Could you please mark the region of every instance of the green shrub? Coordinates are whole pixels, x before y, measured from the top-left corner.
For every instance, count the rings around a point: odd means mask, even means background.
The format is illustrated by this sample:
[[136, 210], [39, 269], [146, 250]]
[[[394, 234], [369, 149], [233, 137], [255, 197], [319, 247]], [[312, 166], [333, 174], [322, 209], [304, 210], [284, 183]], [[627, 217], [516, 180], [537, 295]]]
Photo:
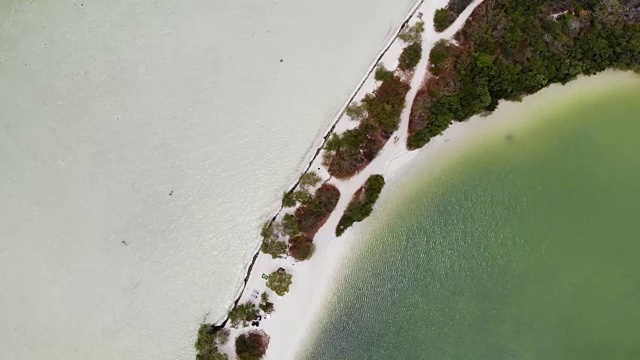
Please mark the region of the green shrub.
[[336, 235], [339, 236], [348, 228], [353, 225], [353, 223], [362, 221], [370, 215], [382, 189], [384, 187], [385, 183], [383, 176], [375, 174], [370, 176], [362, 187], [356, 192], [340, 220], [336, 228]]
[[303, 189], [295, 191], [293, 195], [295, 199], [298, 203], [305, 203], [311, 199], [311, 195], [310, 194], [307, 190], [303, 188]]
[[308, 259], [314, 254], [315, 246], [311, 240], [304, 236], [297, 236], [289, 241], [289, 254], [295, 259], [299, 261], [303, 261]]
[[289, 288], [292, 282], [292, 275], [287, 273], [284, 271], [275, 271], [267, 276], [267, 287], [274, 291], [277, 295], [282, 296], [286, 294], [289, 290]]
[[403, 71], [410, 70], [414, 69], [421, 59], [422, 51], [421, 42], [415, 42], [406, 47], [402, 52], [399, 58], [399, 63], [398, 67]]
[[404, 30], [397, 36], [402, 40], [407, 43], [421, 42], [421, 36], [424, 30], [424, 22], [419, 21], [412, 26]]
[[314, 187], [320, 183], [322, 179], [316, 173], [312, 171], [313, 172], [308, 172], [302, 175], [299, 182], [300, 186], [304, 189], [311, 187]]
[[283, 195], [282, 202], [282, 206], [286, 208], [292, 207], [296, 206], [296, 201], [293, 193], [291, 192], [284, 192]]
[[254, 304], [250, 302], [246, 302], [245, 304], [238, 305], [231, 310], [229, 314], [229, 320], [232, 327], [236, 327], [241, 324], [244, 326], [247, 326], [249, 322], [256, 320], [259, 314], [259, 311]]
[[295, 221], [297, 225], [296, 229], [300, 232], [304, 233], [311, 238], [333, 210], [337, 204], [340, 196], [340, 192], [335, 186], [328, 184], [324, 184], [319, 188], [317, 189], [312, 199], [298, 208], [295, 213]]
[[287, 244], [274, 238], [263, 239], [261, 247], [261, 252], [271, 255], [273, 259], [279, 258], [287, 252]]
[[197, 351], [196, 360], [228, 360], [228, 356], [219, 352], [217, 345], [218, 336], [215, 330], [212, 325], [208, 324], [202, 324], [198, 332], [198, 337], [196, 342], [195, 347]]
[[239, 360], [260, 360], [266, 352], [269, 342], [269, 337], [262, 331], [258, 330], [254, 330], [244, 334], [239, 335], [235, 342], [236, 354]]
[[272, 313], [274, 309], [274, 305], [273, 303], [269, 301], [269, 297], [267, 293], [263, 292], [261, 295], [261, 303], [259, 304], [259, 308], [264, 312], [268, 314]]
[[430, 66], [429, 71], [434, 75], [439, 76], [447, 66], [452, 65], [454, 46], [449, 44], [448, 40], [442, 39], [437, 42], [432, 49], [429, 56], [429, 60]]
[[375, 76], [375, 80], [380, 81], [386, 81], [391, 80], [394, 76], [394, 75], [393, 71], [388, 70], [381, 64], [380, 64], [376, 67]]
[[345, 114], [351, 118], [352, 120], [359, 121], [365, 118], [366, 116], [366, 108], [364, 105], [357, 102], [352, 102], [345, 110]]
[[436, 10], [434, 18], [434, 26], [437, 32], [441, 32], [447, 29], [455, 20], [455, 15], [447, 8], [444, 8]]
[[362, 120], [357, 128], [348, 130], [340, 135], [334, 133], [325, 145], [325, 150], [323, 162], [332, 176], [342, 179], [352, 176], [374, 159], [391, 135], [398, 127], [402, 111], [405, 105], [405, 98], [410, 86], [395, 75], [392, 79], [383, 81], [373, 93], [366, 95], [362, 102], [367, 111], [366, 118]]
[[285, 214], [283, 217], [282, 223], [283, 233], [291, 237], [297, 235], [300, 231], [295, 217], [291, 214]]

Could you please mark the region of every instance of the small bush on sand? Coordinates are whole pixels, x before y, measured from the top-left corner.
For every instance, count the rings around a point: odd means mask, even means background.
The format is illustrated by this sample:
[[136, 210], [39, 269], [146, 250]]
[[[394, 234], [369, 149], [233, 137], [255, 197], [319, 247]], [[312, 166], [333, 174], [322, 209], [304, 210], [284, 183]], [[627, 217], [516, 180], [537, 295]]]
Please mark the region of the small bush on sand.
[[241, 324], [244, 326], [248, 326], [249, 322], [256, 320], [259, 314], [259, 311], [254, 304], [250, 302], [244, 303], [246, 304], [238, 305], [230, 311], [229, 315], [229, 319], [231, 326], [236, 327]]
[[269, 342], [269, 336], [264, 331], [258, 330], [254, 330], [245, 334], [241, 334], [236, 340], [235, 344], [236, 350], [236, 354], [239, 360], [260, 360], [266, 352]]
[[284, 271], [276, 271], [268, 275], [267, 280], [267, 287], [274, 291], [277, 295], [282, 296], [286, 294], [289, 290], [289, 288], [292, 282], [292, 275], [287, 273]]
[[448, 8], [443, 8], [436, 10], [434, 18], [434, 26], [437, 32], [441, 32], [447, 29], [455, 20], [455, 16]]
[[263, 292], [261, 295], [261, 303], [259, 304], [259, 308], [264, 312], [268, 314], [272, 313], [274, 309], [274, 305], [273, 303], [269, 301], [269, 297], [267, 293]]
[[195, 347], [197, 351], [196, 360], [228, 360], [228, 356], [224, 354], [220, 353], [217, 347], [217, 341], [219, 341], [219, 336], [216, 332], [212, 325], [208, 324], [202, 324], [198, 332], [198, 337], [196, 342]]

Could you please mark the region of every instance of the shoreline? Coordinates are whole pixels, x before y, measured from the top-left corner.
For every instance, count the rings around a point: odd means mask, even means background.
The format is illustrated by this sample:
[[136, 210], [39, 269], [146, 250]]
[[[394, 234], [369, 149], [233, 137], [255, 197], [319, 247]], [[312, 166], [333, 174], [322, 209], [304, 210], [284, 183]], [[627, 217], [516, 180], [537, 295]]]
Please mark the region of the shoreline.
[[[473, 11], [483, 0], [475, 0], [446, 31], [438, 33], [434, 30], [433, 19], [436, 9], [446, 6], [449, 0], [440, 0], [427, 4], [421, 0], [413, 8], [394, 36], [376, 58], [363, 79], [339, 111], [336, 119], [322, 138], [321, 144], [315, 150], [303, 173], [315, 171], [324, 182], [338, 187], [341, 194], [337, 205], [314, 238], [316, 252], [312, 258], [303, 262], [298, 262], [289, 257], [274, 259], [260, 251], [260, 245], [247, 269], [247, 273], [232, 306], [255, 300], [252, 293], [268, 292], [263, 276], [281, 267], [294, 276], [288, 295], [269, 297], [276, 309], [269, 319], [261, 323], [258, 329], [266, 332], [271, 338], [264, 359], [280, 359], [297, 358], [318, 318], [319, 313], [334, 278], [338, 275], [337, 268], [354, 244], [357, 230], [347, 230], [338, 240], [334, 231], [353, 195], [371, 174], [381, 174], [386, 177], [395, 178], [395, 173], [417, 155], [419, 151], [409, 151], [406, 146], [409, 118], [414, 99], [428, 75], [428, 62], [431, 49], [438, 40], [453, 37], [462, 27]], [[425, 22], [425, 30], [422, 36], [422, 58], [413, 71], [409, 91], [405, 97], [405, 106], [400, 117], [399, 129], [395, 133], [397, 140], [390, 139], [366, 168], [348, 179], [341, 180], [331, 177], [322, 162], [323, 146], [333, 133], [340, 133], [358, 124], [344, 114], [348, 105], [363, 98], [378, 87], [373, 75], [378, 64], [384, 64], [386, 68], [395, 69], [406, 43], [397, 37], [404, 29], [419, 21]], [[233, 340], [219, 347], [220, 351], [231, 355], [235, 354]], [[246, 328], [230, 328], [230, 339], [247, 332]], [[268, 223], [273, 223], [287, 210], [282, 205]], [[228, 321], [228, 315], [214, 324], [215, 329], [224, 328]], [[291, 191], [299, 185], [299, 178], [290, 190]]]
[[[307, 153], [312, 156], [305, 156], [306, 161], [306, 165], [302, 167], [295, 183], [291, 185], [288, 192], [294, 191], [300, 182], [300, 176], [310, 171], [315, 161], [317, 160], [330, 136], [335, 132], [336, 127], [344, 116], [347, 107], [351, 104], [367, 82], [370, 79], [376, 68], [392, 46], [398, 39], [398, 35], [404, 30], [417, 11], [423, 4], [425, 0], [419, 0], [411, 9], [405, 17], [405, 19], [395, 31], [386, 39], [382, 48], [374, 58], [364, 75], [350, 95], [347, 101], [340, 107], [326, 132], [314, 140], [314, 143], [320, 142], [315, 148]], [[238, 288], [235, 299], [232, 304], [228, 309], [226, 315], [212, 324], [214, 329], [220, 329], [224, 327], [228, 320], [228, 311], [237, 306], [243, 295], [257, 259], [261, 252], [260, 247], [259, 243], [246, 269], [245, 275]], [[274, 215], [268, 219], [268, 223], [272, 225], [285, 208], [280, 202], [279, 207]], [[204, 324], [209, 314], [204, 317]]]
[[[312, 339], [310, 335], [317, 326], [328, 292], [336, 286], [335, 279], [343, 274], [337, 269], [352, 252], [353, 247], [361, 243], [356, 241], [365, 229], [371, 230], [373, 224], [356, 226], [354, 230], [347, 230], [344, 235], [336, 236], [334, 231], [354, 195], [371, 175], [382, 174], [392, 188], [409, 174], [418, 170], [404, 166], [421, 154], [422, 162], [431, 162], [434, 158], [441, 160], [442, 149], [451, 149], [443, 144], [456, 137], [456, 144], [465, 143], [482, 135], [479, 129], [492, 127], [473, 116], [473, 121], [455, 122], [439, 136], [433, 136], [433, 142], [414, 150], [408, 150], [407, 144], [412, 107], [419, 92], [429, 77], [428, 69], [430, 52], [437, 42], [443, 39], [451, 40], [464, 25], [469, 17], [482, 0], [473, 1], [444, 32], [436, 32], [433, 25], [435, 10], [447, 6], [448, 0], [439, 0], [432, 4], [425, 4], [423, 0], [413, 7], [408, 17], [399, 28], [396, 35], [384, 48], [370, 67], [368, 72], [344, 105], [314, 151], [302, 174], [315, 172], [323, 183], [333, 186], [340, 191], [340, 197], [335, 207], [324, 220], [313, 240], [317, 251], [310, 260], [299, 262], [288, 257], [272, 259], [258, 249], [251, 262], [234, 306], [238, 305], [241, 301], [253, 303], [261, 292], [273, 295], [268, 289], [263, 278], [277, 269], [295, 276], [287, 296], [270, 298], [275, 306], [275, 311], [269, 319], [258, 325], [261, 330], [272, 336], [265, 359], [299, 358]], [[330, 174], [324, 160], [324, 147], [331, 135], [353, 129], [359, 125], [345, 114], [349, 105], [359, 101], [378, 88], [378, 82], [372, 75], [379, 64], [386, 68], [397, 69], [400, 57], [407, 44], [397, 37], [403, 30], [420, 21], [424, 22], [425, 30], [420, 41], [422, 48], [422, 58], [411, 72], [400, 72], [410, 87], [404, 98], [404, 108], [399, 118], [399, 127], [391, 134], [375, 157], [356, 173], [344, 179], [336, 178]], [[281, 205], [268, 224], [273, 224], [285, 213], [291, 214], [290, 209]], [[231, 340], [253, 328], [230, 329]], [[234, 345], [227, 343], [219, 347], [225, 354], [235, 354]], [[387, 202], [391, 199], [388, 191], [381, 196], [380, 202]], [[516, 102], [505, 107], [515, 112], [519, 107]], [[300, 185], [300, 177], [289, 191], [293, 192]], [[226, 324], [226, 319], [215, 328], [223, 328]], [[504, 109], [506, 101], [499, 101]], [[554, 91], [549, 89], [540, 96]]]

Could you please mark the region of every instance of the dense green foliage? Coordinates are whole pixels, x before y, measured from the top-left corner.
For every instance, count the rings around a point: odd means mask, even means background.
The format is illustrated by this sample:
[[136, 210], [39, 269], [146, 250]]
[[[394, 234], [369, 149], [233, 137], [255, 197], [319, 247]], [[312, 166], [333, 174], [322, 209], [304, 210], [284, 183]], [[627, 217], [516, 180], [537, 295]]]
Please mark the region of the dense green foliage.
[[289, 207], [293, 207], [296, 205], [296, 201], [294, 196], [292, 192], [284, 192], [283, 195], [282, 202], [282, 206], [286, 208]]
[[366, 109], [364, 105], [357, 102], [352, 102], [345, 110], [345, 114], [355, 121], [359, 121], [365, 118], [366, 116]]
[[287, 245], [284, 241], [280, 241], [274, 238], [263, 239], [261, 246], [261, 252], [271, 255], [273, 259], [279, 258], [286, 253], [287, 249]]
[[299, 181], [300, 186], [304, 189], [308, 189], [310, 187], [314, 187], [320, 183], [322, 179], [315, 172], [311, 171], [311, 172], [304, 173], [300, 178], [300, 183]]
[[337, 204], [340, 196], [340, 192], [335, 186], [328, 184], [324, 184], [317, 189], [314, 195], [310, 200], [303, 203], [295, 212], [294, 216], [298, 232], [305, 233], [308, 238], [312, 238], [315, 233], [328, 217]]
[[388, 70], [381, 64], [380, 64], [376, 67], [375, 76], [375, 80], [380, 81], [386, 81], [391, 80], [394, 76], [394, 75], [393, 71], [389, 70]]
[[292, 282], [292, 275], [287, 273], [284, 271], [275, 271], [267, 276], [267, 287], [274, 291], [277, 295], [282, 296], [287, 293]]
[[608, 68], [637, 69], [640, 63], [640, 25], [634, 22], [638, 13], [632, 6], [636, 0], [609, 0], [604, 2], [588, 0], [485, 0], [475, 11], [462, 30], [457, 34], [458, 48], [447, 53], [441, 63], [451, 63], [450, 70], [440, 69], [440, 75], [429, 80], [419, 92], [412, 107], [408, 147], [414, 149], [422, 146], [449, 126], [453, 120], [462, 121], [473, 115], [494, 110], [501, 99], [517, 100], [525, 95], [533, 93], [553, 83], [566, 83], [580, 74], [594, 74]]
[[263, 225], [263, 227], [261, 231], [261, 235], [263, 239], [261, 246], [261, 251], [272, 256], [273, 259], [278, 258], [285, 254], [287, 250], [287, 245], [283, 241], [279, 241], [278, 238], [274, 232], [274, 225], [270, 222], [268, 222]]
[[259, 310], [254, 304], [250, 302], [246, 302], [245, 304], [238, 305], [233, 308], [229, 313], [229, 319], [231, 326], [236, 327], [240, 325], [247, 326], [250, 321], [256, 320], [259, 314]]
[[447, 8], [437, 9], [434, 16], [434, 26], [437, 32], [441, 32], [447, 29], [455, 20], [455, 15], [450, 11]]
[[260, 360], [266, 352], [269, 340], [268, 336], [263, 331], [255, 330], [247, 333], [239, 335], [235, 342], [236, 354], [239, 360]]
[[436, 10], [434, 17], [434, 26], [437, 32], [441, 32], [447, 29], [466, 8], [471, 4], [473, 0], [451, 0], [448, 5], [444, 8]]
[[195, 347], [197, 351], [196, 360], [228, 360], [228, 356], [219, 352], [217, 345], [218, 337], [215, 332], [213, 326], [209, 324], [202, 324], [198, 332], [198, 337], [196, 342]]
[[395, 75], [392, 79], [383, 81], [373, 93], [366, 95], [362, 102], [367, 111], [366, 117], [362, 120], [357, 128], [346, 131], [340, 135], [334, 133], [325, 145], [324, 163], [328, 166], [329, 173], [338, 178], [347, 178], [355, 174], [373, 160], [380, 150], [388, 140], [393, 132], [398, 128], [401, 113], [405, 104], [405, 98], [410, 86]]
[[414, 69], [421, 59], [422, 51], [421, 42], [416, 42], [407, 46], [402, 52], [399, 57], [399, 63], [398, 68], [403, 71], [410, 70]]
[[300, 230], [297, 222], [293, 214], [286, 214], [283, 216], [282, 225], [282, 229], [284, 234], [290, 236], [294, 236], [298, 234]]
[[299, 261], [307, 260], [312, 256], [315, 249], [315, 245], [313, 243], [310, 239], [303, 235], [292, 238], [289, 242], [289, 254], [295, 259]]
[[443, 39], [436, 42], [430, 53], [429, 60], [429, 72], [433, 75], [439, 76], [444, 72], [452, 69], [455, 51], [456, 47], [452, 44], [450, 44], [447, 40]]
[[384, 176], [376, 174], [369, 177], [365, 183], [354, 195], [338, 224], [336, 230], [336, 235], [340, 236], [346, 229], [353, 225], [353, 223], [362, 221], [370, 215], [382, 189], [385, 185]]

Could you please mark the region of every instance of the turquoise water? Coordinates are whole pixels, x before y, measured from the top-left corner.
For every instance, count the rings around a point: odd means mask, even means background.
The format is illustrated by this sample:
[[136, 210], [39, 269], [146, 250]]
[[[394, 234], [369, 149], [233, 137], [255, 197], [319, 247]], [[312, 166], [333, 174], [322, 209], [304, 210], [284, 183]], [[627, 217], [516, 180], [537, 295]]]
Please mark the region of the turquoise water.
[[420, 181], [404, 192], [401, 203], [378, 225], [353, 259], [325, 312], [318, 333], [309, 346], [308, 359], [640, 359], [640, 100], [640, 84], [593, 97], [575, 100], [556, 110], [529, 109], [525, 116], [540, 118], [536, 126], [521, 132], [502, 133], [478, 145], [434, 177]]

